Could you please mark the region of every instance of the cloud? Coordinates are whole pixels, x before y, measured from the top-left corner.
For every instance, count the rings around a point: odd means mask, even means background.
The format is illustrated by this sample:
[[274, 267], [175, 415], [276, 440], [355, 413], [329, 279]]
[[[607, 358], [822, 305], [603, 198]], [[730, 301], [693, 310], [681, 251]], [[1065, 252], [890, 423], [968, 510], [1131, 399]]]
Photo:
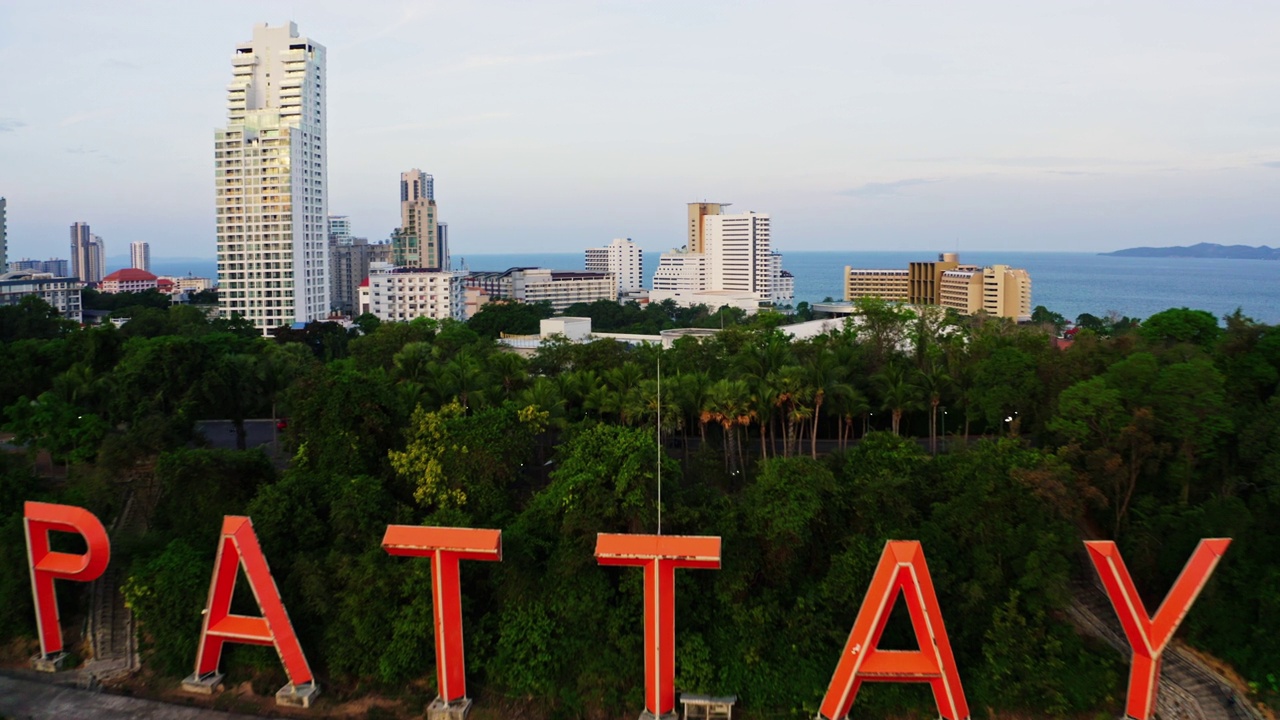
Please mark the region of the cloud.
[[1275, 168], [1280, 169], [1280, 161], [1268, 161], [1259, 163], [1259, 165], [1270, 168]]
[[69, 127], [86, 121], [109, 116], [117, 112], [116, 108], [104, 107], [69, 116], [65, 118], [58, 123], [58, 127], [63, 128]]
[[900, 189], [907, 187], [932, 183], [937, 181], [935, 179], [921, 178], [910, 178], [891, 182], [879, 183], [868, 183], [858, 187], [842, 191], [837, 194], [852, 197], [881, 197], [901, 195]]
[[0, 118], [0, 132], [13, 132], [21, 128], [26, 126], [26, 123], [15, 118]]

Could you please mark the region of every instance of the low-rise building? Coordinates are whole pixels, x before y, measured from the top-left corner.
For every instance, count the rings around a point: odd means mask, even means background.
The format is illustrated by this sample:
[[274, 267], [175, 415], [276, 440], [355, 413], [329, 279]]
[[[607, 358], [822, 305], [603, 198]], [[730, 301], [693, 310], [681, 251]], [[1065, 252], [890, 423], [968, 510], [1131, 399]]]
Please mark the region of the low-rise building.
[[950, 308], [964, 315], [983, 313], [1022, 322], [1031, 319], [1031, 279], [1027, 271], [999, 264], [985, 267], [961, 264], [956, 253], [942, 253], [937, 261], [911, 262], [906, 270], [845, 268], [845, 301], [851, 301], [864, 297], [876, 297], [891, 301], [906, 302], [917, 305], [935, 305]]
[[112, 272], [102, 279], [100, 288], [102, 293], [140, 292], [158, 287], [157, 276], [145, 270], [130, 267]]
[[461, 273], [414, 268], [396, 268], [379, 272], [371, 272], [368, 279], [368, 311], [383, 321], [407, 321], [422, 317], [438, 320], [450, 319], [460, 321], [465, 319], [465, 306]]
[[576, 303], [589, 303], [604, 299], [617, 302], [618, 292], [616, 279], [612, 273], [573, 271], [562, 271], [530, 267], [517, 267], [502, 271], [479, 271], [468, 274], [464, 282], [466, 287], [492, 299], [510, 299], [528, 303], [547, 301], [558, 312]]
[[80, 323], [83, 321], [82, 308], [82, 283], [75, 277], [56, 277], [47, 273], [36, 273], [28, 271], [15, 271], [0, 275], [0, 305], [17, 305], [25, 296], [37, 296], [58, 310], [64, 318]]

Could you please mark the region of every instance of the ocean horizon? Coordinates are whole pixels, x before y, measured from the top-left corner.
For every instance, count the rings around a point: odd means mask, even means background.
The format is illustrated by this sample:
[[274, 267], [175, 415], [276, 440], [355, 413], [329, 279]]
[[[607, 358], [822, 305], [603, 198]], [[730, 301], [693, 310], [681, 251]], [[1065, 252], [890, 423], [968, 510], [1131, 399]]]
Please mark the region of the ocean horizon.
[[[960, 261], [980, 265], [1004, 264], [1027, 270], [1032, 280], [1032, 306], [1041, 305], [1072, 320], [1085, 312], [1102, 317], [1111, 314], [1142, 318], [1170, 308], [1185, 307], [1207, 311], [1220, 318], [1240, 308], [1245, 315], [1267, 324], [1280, 324], [1280, 262], [1261, 260], [1121, 257], [1079, 252], [1039, 252], [972, 251], [960, 253]], [[843, 267], [878, 268], [905, 268], [910, 261], [935, 259], [937, 252], [891, 251], [783, 251], [783, 267], [795, 276], [796, 301], [819, 302], [826, 298], [843, 299]], [[499, 270], [522, 266], [548, 267], [559, 270], [583, 270], [584, 253], [528, 253], [454, 254], [454, 269]], [[216, 277], [216, 259], [195, 257], [153, 257], [151, 270], [158, 275]], [[651, 279], [658, 255], [646, 252], [644, 278]], [[109, 257], [110, 268], [126, 266], [129, 258]]]

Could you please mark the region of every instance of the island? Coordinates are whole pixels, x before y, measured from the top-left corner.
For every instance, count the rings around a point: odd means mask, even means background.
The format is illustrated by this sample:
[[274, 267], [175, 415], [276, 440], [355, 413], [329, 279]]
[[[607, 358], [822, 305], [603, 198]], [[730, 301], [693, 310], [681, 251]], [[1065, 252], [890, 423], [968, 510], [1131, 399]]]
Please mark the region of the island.
[[1213, 243], [1200, 243], [1190, 246], [1158, 247], [1136, 247], [1098, 254], [1102, 255], [1128, 257], [1193, 258], [1222, 258], [1231, 259], [1274, 260], [1280, 259], [1280, 248], [1273, 248], [1266, 246], [1224, 245]]

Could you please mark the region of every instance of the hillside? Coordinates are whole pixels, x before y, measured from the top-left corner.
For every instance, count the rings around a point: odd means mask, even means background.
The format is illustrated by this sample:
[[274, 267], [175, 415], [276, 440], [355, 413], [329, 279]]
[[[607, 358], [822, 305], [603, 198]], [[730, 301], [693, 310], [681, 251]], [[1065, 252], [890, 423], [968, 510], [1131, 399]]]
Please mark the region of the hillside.
[[1280, 248], [1273, 248], [1266, 246], [1224, 245], [1213, 243], [1200, 243], [1190, 246], [1154, 247], [1138, 247], [1124, 249], [1107, 253], [1098, 253], [1102, 255], [1128, 257], [1163, 257], [1196, 258], [1254, 259], [1273, 260], [1280, 259]]

